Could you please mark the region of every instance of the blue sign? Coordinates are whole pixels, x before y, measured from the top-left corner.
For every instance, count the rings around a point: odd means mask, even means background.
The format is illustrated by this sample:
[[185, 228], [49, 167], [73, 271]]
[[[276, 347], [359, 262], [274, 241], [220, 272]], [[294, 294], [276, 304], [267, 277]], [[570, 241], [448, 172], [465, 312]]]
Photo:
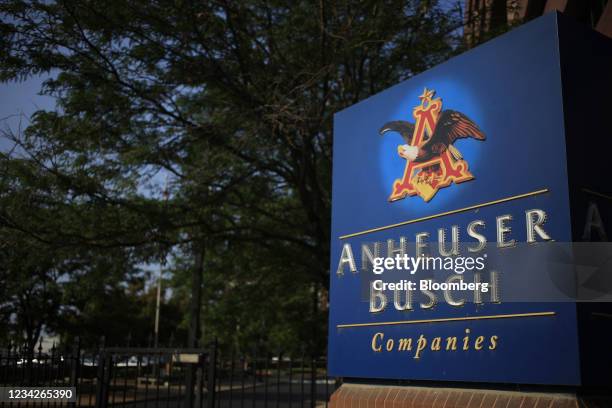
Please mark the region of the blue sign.
[[[545, 272], [524, 262], [518, 273], [512, 270], [524, 257], [517, 255], [546, 242], [572, 242], [572, 231], [558, 29], [559, 16], [553, 12], [336, 114], [334, 124], [334, 150], [328, 367], [331, 375], [343, 377], [575, 385], [581, 384], [581, 367], [576, 303], [563, 301], [505, 301], [502, 282], [528, 286], [546, 285]], [[454, 260], [459, 256], [485, 257], [494, 250], [502, 265], [499, 269], [464, 275], [472, 283], [485, 282], [491, 285], [489, 292], [467, 291], [460, 296], [447, 294], [440, 288], [385, 290], [371, 286], [374, 279], [397, 283], [389, 272], [373, 273], [375, 258], [418, 257], [424, 249], [441, 247]], [[410, 276], [414, 281], [432, 275], [419, 271]]]

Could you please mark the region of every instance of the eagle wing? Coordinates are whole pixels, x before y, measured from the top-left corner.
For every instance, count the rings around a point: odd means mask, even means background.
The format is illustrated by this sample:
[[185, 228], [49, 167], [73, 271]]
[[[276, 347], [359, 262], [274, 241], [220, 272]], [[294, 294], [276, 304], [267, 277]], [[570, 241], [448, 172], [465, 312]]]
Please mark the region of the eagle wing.
[[385, 123], [380, 129], [379, 132], [382, 136], [383, 135], [388, 132], [398, 132], [407, 144], [411, 145], [415, 128], [415, 126], [413, 123], [406, 121], [393, 121]]
[[437, 153], [442, 153], [448, 146], [454, 144], [455, 140], [467, 137], [472, 137], [479, 140], [484, 140], [485, 136], [477, 125], [463, 113], [448, 109], [441, 112], [433, 134], [426, 144], [431, 144], [431, 149]]
[[426, 144], [431, 145], [431, 150], [436, 153], [442, 153], [448, 146], [453, 144], [457, 139], [461, 138], [472, 137], [478, 140], [485, 140], [485, 135], [474, 122], [461, 112], [450, 110], [445, 110], [440, 113], [433, 135]]

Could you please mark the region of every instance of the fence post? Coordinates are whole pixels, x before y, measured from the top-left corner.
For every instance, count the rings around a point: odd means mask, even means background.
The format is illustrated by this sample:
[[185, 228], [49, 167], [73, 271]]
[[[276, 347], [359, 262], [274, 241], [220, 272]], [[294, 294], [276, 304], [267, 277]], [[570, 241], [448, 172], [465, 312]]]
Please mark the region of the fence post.
[[26, 360], [24, 365], [25, 367], [25, 379], [24, 383], [28, 386], [33, 386], [32, 381], [32, 371], [34, 355], [34, 351], [35, 343], [33, 346], [29, 343], [27, 341], [24, 345]]
[[[71, 361], [72, 360], [71, 368], [70, 383], [71, 386], [75, 387], [75, 395], [79, 395], [77, 387], [78, 387], [79, 370], [80, 360], [80, 339], [77, 335], [73, 348]], [[76, 408], [77, 402], [69, 404]]]
[[42, 359], [42, 348], [43, 336], [40, 336], [39, 341], [38, 351], [37, 358], [37, 365], [35, 370], [35, 374], [33, 374], [33, 378], [32, 385], [34, 386], [38, 386], [41, 379], [41, 372], [39, 364], [41, 363]]
[[216, 388], [216, 369], [217, 347], [217, 339], [215, 338], [211, 345], [209, 355], [208, 362], [207, 389], [207, 408], [215, 408]]
[[111, 372], [113, 368], [112, 363], [112, 353], [105, 351], [104, 354], [105, 358], [104, 363], [103, 390], [101, 404], [102, 402], [101, 408], [106, 408], [108, 405], [109, 393], [110, 395], [111, 379], [112, 377]]
[[96, 379], [96, 387], [95, 408], [104, 408], [105, 390], [104, 381], [105, 373], [106, 353], [104, 349], [105, 340], [102, 336], [100, 343], [98, 355], [98, 363]]
[[186, 369], [185, 378], [185, 397], [184, 395], [185, 400], [184, 404], [186, 408], [193, 408], [193, 404], [194, 382], [194, 376], [195, 376], [193, 364], [189, 364]]
[[197, 388], [195, 400], [195, 408], [202, 408], [203, 392], [203, 378], [204, 374], [205, 358], [206, 358], [205, 354], [200, 354], [196, 372], [196, 388]]
[[316, 361], [314, 356], [311, 356], [311, 384], [310, 395], [311, 399], [310, 404], [311, 408], [315, 408], [316, 406], [316, 382], [317, 376], [316, 369], [317, 371]]

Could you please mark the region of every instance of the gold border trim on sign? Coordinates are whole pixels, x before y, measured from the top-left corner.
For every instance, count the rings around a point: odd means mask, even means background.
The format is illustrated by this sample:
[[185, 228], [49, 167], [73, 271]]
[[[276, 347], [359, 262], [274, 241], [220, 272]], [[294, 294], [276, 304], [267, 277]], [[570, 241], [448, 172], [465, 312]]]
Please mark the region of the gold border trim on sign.
[[555, 316], [557, 312], [532, 312], [534, 313], [511, 314], [490, 315], [480, 316], [461, 317], [449, 318], [443, 318], [420, 320], [393, 321], [387, 322], [360, 323], [350, 324], [340, 324], [336, 326], [338, 329], [345, 328], [381, 326], [414, 324], [433, 323], [447, 322], [466, 321], [483, 320], [502, 319], [515, 318], [530, 317], [540, 317]]
[[586, 188], [582, 188], [582, 191], [589, 194], [603, 198], [610, 200], [612, 200], [612, 196], [600, 193]]
[[398, 223], [353, 233], [340, 236], [339, 239], [345, 239], [361, 235], [363, 235], [388, 229], [394, 228], [419, 222], [445, 216], [455, 214], [485, 207], [511, 201], [547, 193], [551, 190], [547, 188], [540, 190], [504, 198], [470, 206], [437, 214], [414, 219]]

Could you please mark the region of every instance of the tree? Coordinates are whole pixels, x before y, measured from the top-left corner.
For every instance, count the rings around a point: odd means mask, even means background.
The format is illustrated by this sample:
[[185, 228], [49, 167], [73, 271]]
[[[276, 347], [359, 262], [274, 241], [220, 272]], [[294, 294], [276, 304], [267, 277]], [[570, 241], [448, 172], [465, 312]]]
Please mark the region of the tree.
[[[332, 144], [332, 116], [336, 112], [448, 58], [456, 50], [461, 22], [458, 10], [442, 7], [437, 0], [284, 2], [263, 0], [231, 1], [30, 1], [5, 0], [1, 1], [0, 80], [14, 80], [41, 73], [54, 73], [43, 91], [58, 98], [57, 112], [38, 112], [21, 145], [49, 177], [64, 188], [65, 197], [53, 205], [76, 198], [82, 208], [94, 207], [96, 212], [73, 213], [78, 220], [68, 231], [47, 231], [29, 224], [28, 233], [68, 245], [144, 248], [149, 254], [189, 242], [204, 255], [207, 272], [221, 276], [229, 270], [252, 268], [248, 277], [236, 273], [235, 278], [257, 282], [265, 276], [277, 284], [288, 277], [300, 285], [301, 295], [309, 293], [311, 306], [301, 321], [309, 328], [310, 348], [321, 348], [326, 316], [319, 306], [329, 282], [330, 202]], [[171, 175], [172, 198], [165, 207], [154, 187], [145, 195], [142, 187], [161, 172]], [[261, 337], [274, 324], [251, 312]], [[218, 270], [212, 260], [223, 258]], [[205, 302], [216, 299], [209, 290]]]
[[[53, 237], [68, 236], [70, 228], [82, 233], [91, 228], [81, 215], [95, 213], [94, 209], [66, 199], [66, 192], [42, 172], [35, 161], [4, 155], [0, 156], [0, 289], [0, 320], [3, 324], [2, 340], [24, 344], [29, 352], [33, 351], [41, 335], [58, 334], [68, 343], [76, 335], [81, 337], [83, 346], [89, 347], [97, 344], [103, 334], [110, 344], [122, 344], [129, 335], [137, 342], [144, 345], [150, 318], [143, 313], [146, 309], [145, 275], [138, 266], [142, 259], [142, 252], [130, 247], [115, 246], [100, 248], [93, 245], [70, 245]], [[34, 229], [41, 233], [33, 233]]]
[[48, 249], [22, 239], [16, 239], [14, 235], [10, 240], [6, 240], [0, 253], [0, 282], [2, 286], [2, 302], [0, 306], [0, 319], [5, 323], [6, 333], [17, 333], [28, 351], [33, 352], [42, 331], [45, 327], [53, 326], [57, 321], [57, 315], [61, 306], [62, 296], [59, 279], [60, 272], [56, 268], [56, 258]]

